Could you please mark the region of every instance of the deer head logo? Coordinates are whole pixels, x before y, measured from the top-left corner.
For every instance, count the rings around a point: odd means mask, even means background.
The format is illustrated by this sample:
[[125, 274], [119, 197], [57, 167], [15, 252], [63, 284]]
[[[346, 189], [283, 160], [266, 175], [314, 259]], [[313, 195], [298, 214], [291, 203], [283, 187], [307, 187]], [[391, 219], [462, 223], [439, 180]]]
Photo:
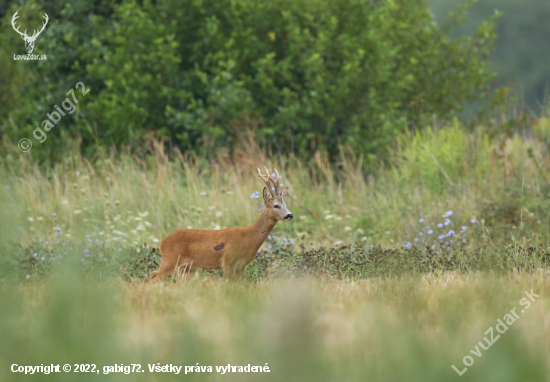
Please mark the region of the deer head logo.
[[16, 28], [15, 22], [18, 17], [18, 10], [14, 15], [11, 22], [12, 26], [15, 31], [19, 33], [25, 42], [25, 46], [29, 55], [33, 51], [36, 39], [45, 28], [47, 24], [49, 19], [47, 14], [44, 15], [45, 20], [43, 23], [42, 29], [38, 31], [34, 30], [33, 36], [29, 36], [24, 32], [20, 32], [18, 27]]

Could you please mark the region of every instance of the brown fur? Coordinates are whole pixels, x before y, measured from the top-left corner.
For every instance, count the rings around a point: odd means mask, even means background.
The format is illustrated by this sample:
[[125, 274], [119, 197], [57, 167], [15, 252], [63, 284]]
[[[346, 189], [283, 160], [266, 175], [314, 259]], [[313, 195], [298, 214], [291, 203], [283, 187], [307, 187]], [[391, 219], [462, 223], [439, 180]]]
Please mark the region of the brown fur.
[[190, 276], [199, 268], [208, 270], [215, 269], [223, 269], [226, 276], [231, 279], [242, 276], [249, 263], [254, 259], [259, 248], [269, 235], [278, 220], [292, 220], [292, 215], [287, 209], [283, 199], [286, 195], [286, 189], [282, 192], [271, 192], [271, 198], [264, 186], [263, 195], [265, 204], [264, 209], [256, 221], [248, 227], [233, 227], [219, 230], [181, 229], [174, 232], [162, 240], [160, 247], [162, 258], [159, 269], [151, 274], [150, 280], [160, 280], [173, 274], [179, 269], [182, 271], [182, 279]]

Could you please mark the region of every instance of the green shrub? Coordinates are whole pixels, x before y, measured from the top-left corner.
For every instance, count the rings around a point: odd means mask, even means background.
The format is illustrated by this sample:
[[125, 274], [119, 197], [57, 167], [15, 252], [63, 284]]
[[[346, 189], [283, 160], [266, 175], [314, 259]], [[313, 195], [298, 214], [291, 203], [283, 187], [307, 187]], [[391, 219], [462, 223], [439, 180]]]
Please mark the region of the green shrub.
[[[8, 64], [13, 75], [0, 85], [5, 89], [20, 89], [6, 101], [9, 109], [0, 109], [3, 129], [14, 142], [25, 136], [32, 139], [32, 132], [78, 82], [84, 82], [91, 92], [79, 99], [78, 112], [67, 116], [49, 132], [54, 138], [33, 147], [32, 154], [53, 153], [61, 147], [60, 137], [81, 139], [85, 149], [97, 143], [120, 145], [139, 142], [150, 132], [167, 137], [185, 149], [235, 144], [253, 129], [259, 140], [282, 150], [308, 150], [321, 144], [334, 156], [340, 143], [370, 155], [382, 154], [396, 135], [415, 125], [420, 126], [433, 118], [447, 119], [460, 110], [462, 104], [486, 87], [493, 74], [487, 59], [495, 37], [493, 22], [486, 22], [471, 36], [454, 40], [449, 37], [451, 28], [437, 26], [424, 0], [374, 2], [365, 0], [275, 0], [270, 2], [246, 0], [210, 0], [188, 1], [162, 0], [153, 3], [126, 1], [118, 5], [98, 5], [81, 2], [67, 3], [56, 19], [52, 18], [37, 46], [38, 53], [48, 53], [49, 59], [43, 62], [11, 62], [13, 52], [20, 51], [21, 42], [11, 29], [10, 20], [15, 8], [5, 14], [0, 37], [0, 60], [3, 67]], [[21, 11], [41, 14], [41, 10], [33, 2]], [[460, 11], [457, 22], [464, 17]]]

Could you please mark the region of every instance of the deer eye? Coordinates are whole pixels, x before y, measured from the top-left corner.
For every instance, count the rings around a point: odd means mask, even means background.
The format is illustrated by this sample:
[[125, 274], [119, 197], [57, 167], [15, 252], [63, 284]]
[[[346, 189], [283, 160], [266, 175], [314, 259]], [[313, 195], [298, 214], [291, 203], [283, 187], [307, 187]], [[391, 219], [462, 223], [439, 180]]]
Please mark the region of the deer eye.
[[278, 205], [274, 205], [274, 208], [278, 209], [281, 207]]

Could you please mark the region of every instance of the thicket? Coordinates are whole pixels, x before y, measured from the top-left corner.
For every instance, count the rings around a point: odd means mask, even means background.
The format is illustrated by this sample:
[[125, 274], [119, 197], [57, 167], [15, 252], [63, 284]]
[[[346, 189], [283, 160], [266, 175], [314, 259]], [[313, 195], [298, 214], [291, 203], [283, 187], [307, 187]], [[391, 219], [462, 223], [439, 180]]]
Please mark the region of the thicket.
[[[2, 19], [0, 39], [0, 98], [1, 134], [15, 144], [23, 137], [33, 141], [32, 155], [41, 159], [59, 156], [65, 145], [81, 145], [85, 153], [92, 154], [98, 145], [140, 145], [145, 137], [165, 137], [179, 148], [206, 151], [221, 146], [230, 146], [252, 133], [262, 143], [280, 151], [306, 152], [322, 145], [331, 155], [337, 154], [339, 144], [345, 144], [369, 157], [383, 154], [387, 146], [403, 131], [424, 126], [435, 119], [446, 120], [462, 109], [464, 101], [478, 97], [494, 75], [487, 59], [495, 39], [493, 21], [484, 22], [471, 36], [454, 39], [450, 38], [453, 27], [465, 19], [466, 7], [462, 8], [442, 26], [437, 25], [425, 1], [315, 0], [200, 0], [190, 1], [161, 0], [153, 2], [119, 1], [28, 2], [22, 5], [13, 3]], [[36, 43], [35, 54], [47, 54], [47, 61], [17, 61], [12, 55], [25, 53], [23, 41], [9, 24], [16, 10], [20, 13], [19, 24], [25, 29], [40, 24], [43, 10], [50, 16], [49, 24]], [[47, 134], [48, 140], [39, 144], [32, 134], [78, 82], [83, 82], [90, 91], [84, 97], [77, 88], [77, 111], [63, 117]]]

